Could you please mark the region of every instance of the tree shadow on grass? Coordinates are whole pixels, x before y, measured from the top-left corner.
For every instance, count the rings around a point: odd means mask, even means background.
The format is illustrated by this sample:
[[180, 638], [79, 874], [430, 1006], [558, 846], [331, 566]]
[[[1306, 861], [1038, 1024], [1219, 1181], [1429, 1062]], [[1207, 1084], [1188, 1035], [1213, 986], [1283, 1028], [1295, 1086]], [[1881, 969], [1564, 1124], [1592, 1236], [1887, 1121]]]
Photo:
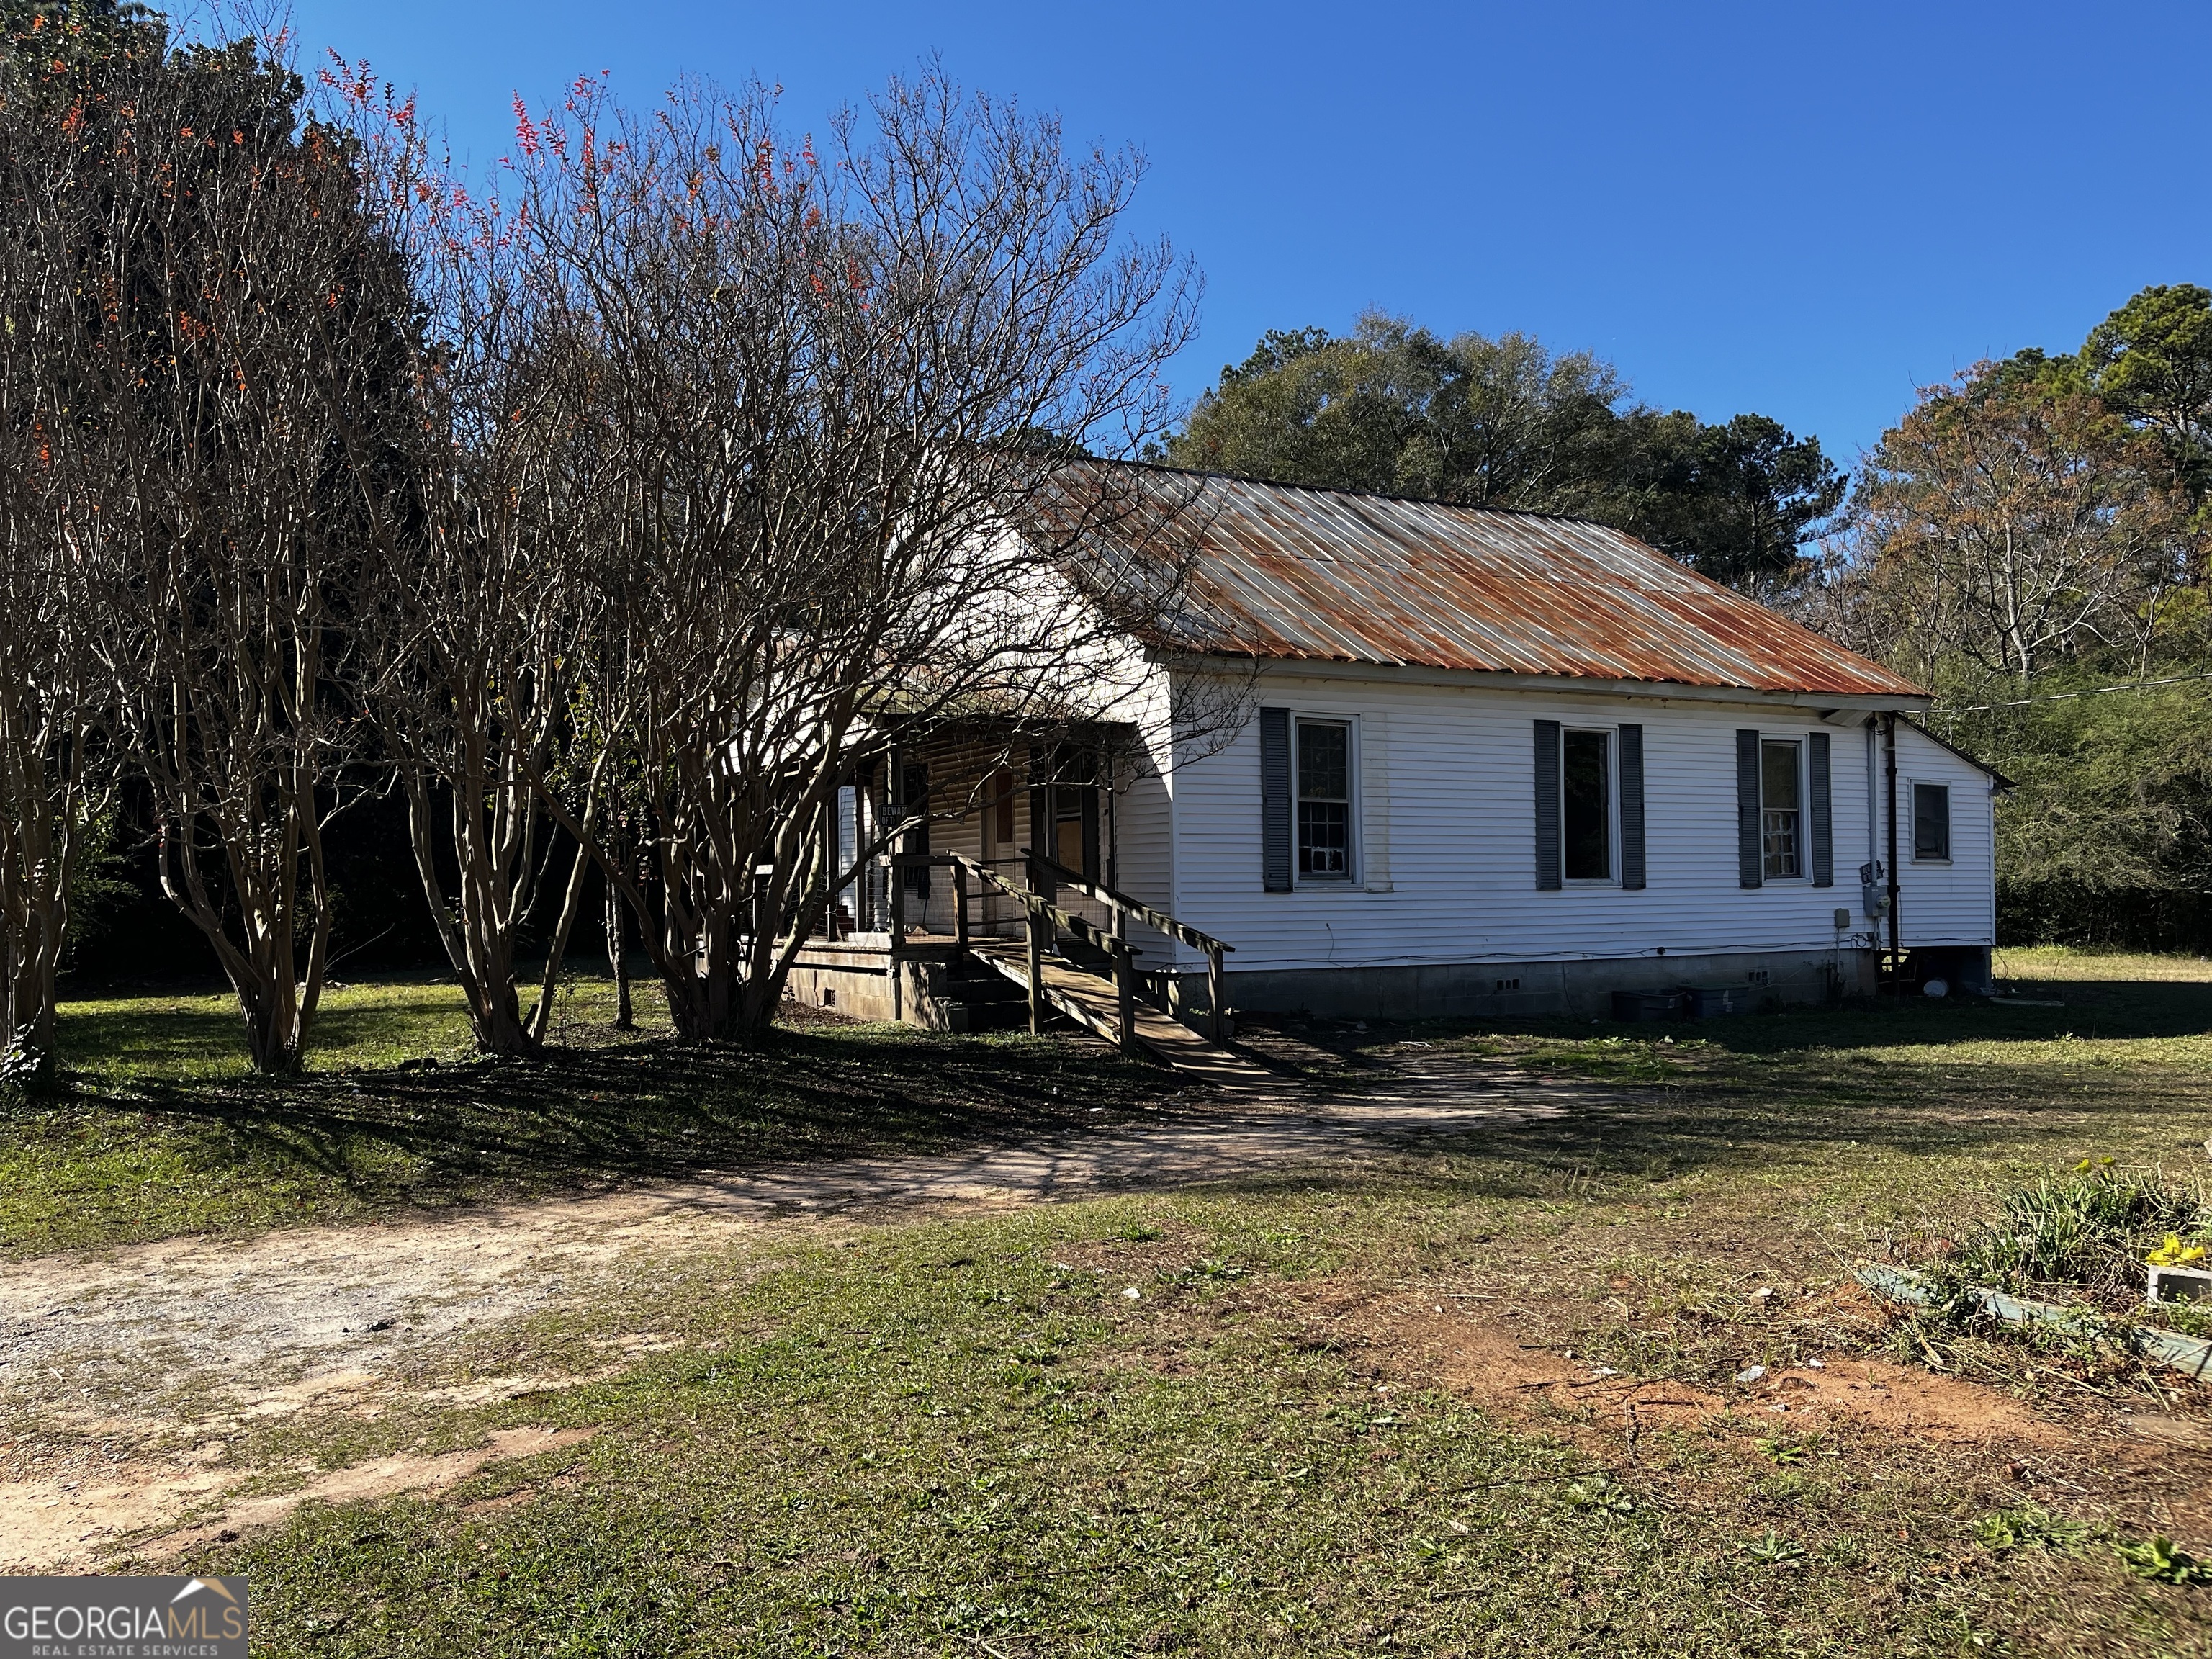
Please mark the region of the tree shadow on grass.
[[246, 1051], [243, 1022], [234, 1007], [181, 996], [175, 1006], [163, 1007], [149, 1020], [144, 1002], [127, 1001], [77, 1004], [67, 1007], [59, 1034], [59, 1050], [65, 1063], [95, 1055], [122, 1070], [149, 1062], [167, 1070], [209, 1071], [235, 1068], [246, 1063]]
[[[113, 1218], [50, 1224], [76, 1240], [264, 1222], [308, 1209], [399, 1207], [683, 1179], [807, 1159], [1002, 1145], [1111, 1125], [1173, 1096], [1186, 1109], [1248, 1111], [1085, 1041], [959, 1037], [828, 1021], [781, 1028], [750, 1044], [609, 1043], [603, 1026], [539, 1060], [320, 1073], [289, 1079], [191, 1074], [207, 1056], [236, 1053], [234, 1017], [219, 1005], [168, 1008], [149, 1023], [143, 1006], [78, 1012], [80, 1051], [130, 1049], [150, 1062], [132, 1077], [88, 1084], [73, 1103], [9, 1121], [9, 1130], [42, 1146], [25, 1164], [62, 1204], [113, 1205]], [[1564, 1171], [1632, 1176], [1744, 1172], [1814, 1159], [1842, 1143], [1912, 1158], [2013, 1158], [2047, 1144], [2057, 1162], [2141, 1139], [2149, 1113], [2201, 1137], [2204, 1076], [2191, 1064], [2099, 1066], [2006, 1055], [2006, 1046], [2092, 1034], [2155, 1037], [2212, 1030], [2212, 994], [2189, 982], [2071, 982], [2065, 1009], [1966, 1004], [1798, 1010], [1670, 1028], [1549, 1022], [1372, 1029], [1312, 1021], [1282, 1036], [1253, 1031], [1297, 1099], [1359, 1093], [1397, 1066], [1393, 1043], [1491, 1037], [1526, 1054], [1469, 1066], [1474, 1087], [1551, 1073], [1575, 1077], [1572, 1055], [1695, 1054], [1643, 1077], [1581, 1079], [1558, 1115], [1384, 1134], [1392, 1147], [1467, 1155], [1484, 1191], [1556, 1194]], [[362, 1009], [352, 1044], [415, 1039], [441, 993], [426, 985], [422, 1006]], [[150, 1180], [147, 1148], [169, 1156], [179, 1184], [141, 1216], [128, 1187]], [[1907, 1062], [1876, 1057], [1897, 1048], [1922, 1050]]]
[[2212, 1069], [2187, 1054], [2118, 1055], [2066, 1039], [2162, 1040], [2212, 1034], [2212, 986], [2198, 981], [2075, 981], [2027, 990], [2033, 1000], [2063, 1000], [2059, 1008], [1936, 999], [1789, 1009], [1690, 1023], [1627, 1024], [1583, 1020], [1437, 1021], [1401, 1027], [1322, 1020], [1285, 1022], [1293, 1043], [1313, 1056], [1304, 1069], [1356, 1093], [1395, 1068], [1399, 1043], [1476, 1048], [1503, 1070], [1600, 1085], [1565, 1113], [1491, 1127], [1403, 1132], [1392, 1139], [1407, 1150], [1468, 1155], [1498, 1195], [1556, 1192], [1559, 1171], [1621, 1175], [1731, 1174], [1813, 1160], [1845, 1146], [1916, 1159], [2040, 1158], [2061, 1164], [2124, 1146], [2192, 1159], [2212, 1119]]
[[905, 1150], [922, 1151], [1115, 1120], [1176, 1087], [1160, 1071], [1087, 1046], [1018, 1038], [980, 1042], [915, 1032], [824, 1028], [776, 1030], [756, 1042], [679, 1045], [665, 1040], [549, 1052], [544, 1058], [310, 1074], [295, 1078], [136, 1082], [78, 1101], [82, 1108], [131, 1111], [154, 1133], [196, 1139], [195, 1162], [253, 1162], [269, 1169], [314, 1172], [371, 1204], [441, 1204], [483, 1196], [689, 1177], [769, 1162]]

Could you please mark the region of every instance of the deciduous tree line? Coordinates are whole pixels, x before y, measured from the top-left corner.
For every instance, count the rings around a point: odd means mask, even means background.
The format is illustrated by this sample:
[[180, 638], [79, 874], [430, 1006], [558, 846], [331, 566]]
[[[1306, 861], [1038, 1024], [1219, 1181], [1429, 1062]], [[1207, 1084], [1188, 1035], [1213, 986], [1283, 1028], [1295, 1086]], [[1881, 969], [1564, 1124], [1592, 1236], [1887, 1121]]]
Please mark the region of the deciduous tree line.
[[1770, 601], [1788, 592], [1808, 568], [1801, 546], [1844, 498], [1845, 481], [1813, 438], [1798, 438], [1770, 417], [1748, 412], [1718, 424], [1631, 402], [1631, 388], [1614, 366], [1587, 351], [1555, 353], [1526, 333], [1436, 335], [1406, 320], [1370, 312], [1347, 337], [1316, 328], [1267, 333], [1243, 363], [1227, 367], [1164, 452], [1177, 465], [1321, 487], [1398, 494], [1476, 507], [1522, 509], [1591, 517], [1638, 535], [1712, 578]]
[[[713, 1038], [764, 1024], [812, 915], [849, 876], [829, 825], [837, 788], [891, 732], [911, 742], [978, 716], [1031, 732], [1091, 708], [1104, 642], [1175, 599], [1174, 503], [1066, 465], [1070, 446], [1131, 455], [1162, 435], [1170, 408], [1160, 367], [1188, 336], [1195, 280], [1171, 250], [1121, 230], [1140, 159], [1066, 150], [1054, 125], [922, 73], [805, 136], [786, 131], [772, 94], [686, 88], [641, 111], [582, 81], [556, 109], [517, 109], [514, 149], [490, 179], [463, 181], [434, 150], [411, 103], [342, 64], [303, 79], [276, 40], [176, 41], [160, 18], [13, 9], [0, 73], [0, 784], [8, 1064], [25, 1079], [45, 1070], [74, 868], [127, 775], [151, 799], [163, 890], [206, 938], [235, 990], [256, 1066], [296, 1067], [329, 966], [332, 917], [323, 838], [353, 792], [395, 787], [408, 801], [418, 872], [483, 1048], [527, 1053], [544, 1042], [559, 955], [594, 866], [643, 939], [682, 1038]], [[541, 974], [518, 960], [525, 919], [544, 912], [554, 943]], [[1094, 550], [1133, 540], [1160, 551], [1137, 578]], [[1083, 603], [1012, 606], [1007, 594], [1050, 581]]]
[[2145, 289], [2112, 313], [2070, 354], [2029, 349], [1929, 388], [1867, 456], [1815, 581], [1801, 590], [1808, 621], [1917, 678], [1936, 694], [1938, 727], [1999, 768], [2018, 786], [2000, 812], [2000, 904], [2011, 935], [2212, 949], [2212, 765], [2203, 740], [2212, 724], [2212, 291], [2179, 283]]

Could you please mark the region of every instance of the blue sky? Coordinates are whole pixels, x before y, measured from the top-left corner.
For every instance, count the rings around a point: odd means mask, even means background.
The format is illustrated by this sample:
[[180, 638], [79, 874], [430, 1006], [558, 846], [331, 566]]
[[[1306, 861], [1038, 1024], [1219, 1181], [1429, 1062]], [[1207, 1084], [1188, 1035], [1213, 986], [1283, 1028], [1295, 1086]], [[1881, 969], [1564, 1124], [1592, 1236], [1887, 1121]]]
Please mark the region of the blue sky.
[[1644, 5], [935, 5], [474, 0], [297, 0], [294, 19], [307, 48], [334, 47], [419, 94], [462, 150], [487, 160], [508, 148], [513, 93], [543, 103], [577, 74], [609, 70], [624, 94], [650, 100], [680, 74], [781, 82], [793, 125], [804, 127], [933, 50], [963, 82], [1060, 112], [1073, 138], [1138, 144], [1152, 166], [1138, 216], [1196, 256], [1207, 280], [1202, 339], [1181, 362], [1180, 389], [1194, 395], [1268, 327], [1346, 326], [1369, 305], [1411, 316], [1440, 331], [1522, 330], [1612, 357], [1646, 401], [1717, 419], [1748, 408], [1771, 414], [1848, 461], [1908, 404], [1915, 385], [2031, 343], [2069, 349], [2103, 314], [2147, 283], [2212, 282], [2205, 72], [2212, 64], [2212, 7], [2179, 4]]

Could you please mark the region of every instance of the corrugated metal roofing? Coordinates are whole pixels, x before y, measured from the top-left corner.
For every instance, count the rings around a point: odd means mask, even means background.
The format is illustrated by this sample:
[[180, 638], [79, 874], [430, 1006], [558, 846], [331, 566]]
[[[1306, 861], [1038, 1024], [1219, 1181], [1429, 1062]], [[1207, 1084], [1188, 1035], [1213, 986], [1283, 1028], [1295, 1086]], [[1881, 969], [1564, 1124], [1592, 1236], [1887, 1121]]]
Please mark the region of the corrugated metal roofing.
[[1626, 533], [1588, 521], [1170, 472], [1159, 469], [1161, 483], [1200, 489], [1188, 526], [1199, 540], [1188, 621], [1167, 641], [1186, 647], [1267, 659], [1359, 663], [1754, 690], [1917, 699], [1927, 695], [1906, 679], [1738, 593], [1701, 577]]

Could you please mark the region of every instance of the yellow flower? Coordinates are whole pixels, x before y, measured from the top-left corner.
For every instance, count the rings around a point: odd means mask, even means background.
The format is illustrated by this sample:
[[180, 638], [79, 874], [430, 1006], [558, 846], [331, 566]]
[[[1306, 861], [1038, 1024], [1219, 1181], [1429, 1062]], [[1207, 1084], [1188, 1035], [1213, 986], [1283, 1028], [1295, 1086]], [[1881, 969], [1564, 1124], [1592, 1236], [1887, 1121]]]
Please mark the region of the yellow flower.
[[2178, 1235], [2169, 1234], [2163, 1244], [2153, 1251], [2147, 1259], [2148, 1265], [2155, 1267], [2183, 1267], [2193, 1265], [2204, 1260], [2207, 1255], [2205, 1247], [2199, 1245], [2183, 1245]]

